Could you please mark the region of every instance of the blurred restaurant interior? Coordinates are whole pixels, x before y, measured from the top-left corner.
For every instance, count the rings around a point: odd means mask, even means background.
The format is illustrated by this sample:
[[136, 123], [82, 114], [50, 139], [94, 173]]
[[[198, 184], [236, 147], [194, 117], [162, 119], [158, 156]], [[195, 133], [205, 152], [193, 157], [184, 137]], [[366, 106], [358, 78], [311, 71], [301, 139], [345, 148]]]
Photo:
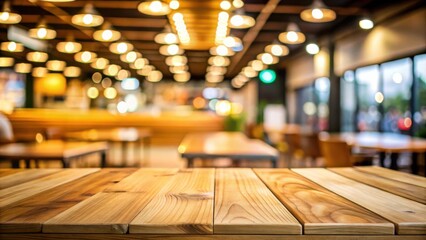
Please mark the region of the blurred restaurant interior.
[[426, 225], [426, 5], [424, 0], [92, 0], [0, 0], [0, 239], [137, 239], [147, 237], [151, 239], [193, 239], [376, 239], [425, 239]]
[[[143, 128], [149, 132], [150, 162], [138, 162], [137, 158], [129, 165], [153, 167], [158, 166], [185, 167], [176, 150], [185, 135], [192, 132], [240, 131], [250, 138], [256, 138], [266, 142], [280, 152], [279, 166], [291, 166], [291, 159], [298, 166], [324, 166], [323, 156], [317, 139], [302, 145], [299, 136], [292, 140], [292, 135], [317, 135], [321, 132], [340, 132], [363, 133], [366, 141], [377, 138], [374, 134], [388, 133], [392, 145], [393, 139], [411, 137], [426, 138], [426, 37], [424, 1], [380, 1], [372, 0], [318, 1], [240, 0], [228, 1], [213, 0], [203, 1], [58, 1], [14, 0], [3, 1], [0, 22], [1, 53], [0, 60], [0, 109], [11, 123], [12, 131], [9, 142], [39, 142], [55, 139], [73, 139], [66, 135], [74, 131], [120, 128]], [[392, 154], [376, 155], [374, 163], [410, 171], [412, 153], [408, 151], [402, 153], [393, 165], [387, 160]], [[123, 165], [122, 159], [127, 153], [120, 153], [120, 144], [116, 143], [108, 155], [108, 166]], [[142, 146], [130, 142], [129, 159]], [[416, 172], [424, 170], [424, 161], [417, 161]], [[317, 153], [309, 153], [313, 149], [304, 149], [315, 145]], [[2, 167], [9, 167], [10, 162], [1, 161]], [[88, 166], [82, 161], [72, 166]], [[168, 165], [161, 154], [170, 159]], [[425, 158], [416, 152], [416, 158]], [[120, 134], [133, 134], [127, 131]], [[224, 161], [225, 165], [234, 164]]]

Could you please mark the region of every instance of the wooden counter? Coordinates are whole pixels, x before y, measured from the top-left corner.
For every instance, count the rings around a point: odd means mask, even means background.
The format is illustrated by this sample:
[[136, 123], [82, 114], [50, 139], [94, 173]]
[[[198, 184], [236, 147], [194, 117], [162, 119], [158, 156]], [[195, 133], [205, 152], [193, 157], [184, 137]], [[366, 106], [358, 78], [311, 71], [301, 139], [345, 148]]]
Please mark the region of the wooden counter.
[[424, 239], [426, 234], [426, 210], [425, 203], [426, 178], [376, 167], [358, 167], [360, 168], [310, 169], [186, 169], [74, 169], [60, 170], [44, 169], [28, 170], [0, 169], [0, 239], [6, 239], [200, 239], [376, 239]]
[[203, 112], [189, 112], [181, 113], [177, 112], [154, 115], [139, 113], [131, 113], [122, 115], [118, 114], [112, 114], [107, 111], [101, 110], [70, 110], [48, 109], [17, 109], [11, 114], [7, 116], [11, 121], [15, 136], [19, 140], [33, 140], [36, 133], [44, 133], [48, 129], [55, 129], [60, 138], [61, 133], [69, 131], [77, 131], [90, 129], [126, 127], [145, 128], [150, 129], [152, 135], [151, 144], [171, 144], [177, 146], [186, 134], [192, 132], [201, 132], [222, 131], [224, 128], [223, 118], [211, 113]]

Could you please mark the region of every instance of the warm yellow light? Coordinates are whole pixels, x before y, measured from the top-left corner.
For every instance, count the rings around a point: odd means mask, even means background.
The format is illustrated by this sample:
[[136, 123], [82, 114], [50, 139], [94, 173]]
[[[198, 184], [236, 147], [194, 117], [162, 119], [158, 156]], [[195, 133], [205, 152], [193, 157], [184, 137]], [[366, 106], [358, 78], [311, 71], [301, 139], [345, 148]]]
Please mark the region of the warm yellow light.
[[41, 67], [36, 67], [32, 69], [32, 76], [35, 77], [36, 77], [40, 78], [45, 76], [48, 72], [47, 68]]
[[73, 24], [80, 26], [87, 27], [93, 27], [100, 26], [104, 21], [103, 17], [96, 11], [92, 4], [89, 3], [85, 5], [83, 9], [80, 13], [73, 16], [72, 16], [71, 20]]
[[187, 64], [187, 58], [185, 56], [181, 56], [177, 55], [179, 56], [175, 56], [167, 57], [166, 60], [166, 64], [169, 66], [182, 66]]
[[116, 89], [112, 87], [109, 87], [105, 89], [103, 93], [105, 97], [105, 98], [109, 99], [113, 99], [116, 98], [117, 94], [117, 90]]
[[108, 88], [112, 86], [112, 80], [110, 78], [106, 77], [103, 79], [102, 78], [101, 86], [104, 88]]
[[38, 27], [30, 29], [28, 33], [30, 37], [40, 39], [53, 39], [55, 38], [57, 33], [56, 32], [55, 30], [48, 28], [47, 24], [46, 26], [46, 22], [43, 18], [37, 26]]
[[246, 67], [244, 67], [241, 72], [242, 74], [248, 78], [253, 78], [257, 76], [257, 73], [252, 67], [248, 66]]
[[140, 58], [142, 55], [138, 52], [132, 51], [127, 52], [126, 54], [120, 55], [120, 60], [127, 63], [132, 63], [136, 61], [136, 59]]
[[171, 66], [169, 67], [169, 71], [174, 74], [178, 74], [187, 72], [188, 70], [188, 66], [186, 65], [182, 65], [184, 66]]
[[98, 72], [96, 72], [92, 74], [92, 81], [96, 83], [100, 83], [102, 80], [102, 74]]
[[74, 66], [69, 66], [64, 69], [64, 76], [71, 78], [74, 77], [79, 77], [81, 73], [81, 68]]
[[111, 26], [109, 23], [105, 23], [107, 24], [104, 24], [102, 29], [100, 30], [95, 31], [93, 34], [93, 38], [98, 41], [105, 42], [113, 42], [121, 38], [121, 33], [115, 30], [113, 30], [112, 31]]
[[118, 54], [123, 54], [128, 52], [129, 51], [133, 50], [133, 45], [127, 42], [115, 42], [117, 43], [113, 43], [109, 46], [109, 50], [113, 53]]
[[239, 9], [237, 8], [242, 8], [244, 6], [244, 2], [241, 0], [233, 0], [232, 4], [235, 8]]
[[101, 70], [105, 69], [105, 67], [109, 64], [109, 60], [105, 58], [97, 58], [91, 63], [91, 67], [97, 69]]
[[22, 18], [19, 14], [11, 12], [10, 6], [10, 2], [9, 1], [5, 1], [3, 5], [2, 11], [0, 13], [0, 24], [16, 24], [20, 22]]
[[108, 76], [116, 76], [121, 69], [121, 66], [115, 64], [111, 64], [109, 65], [104, 69], [103, 73]]
[[65, 53], [69, 53], [69, 54], [78, 52], [82, 49], [82, 45], [80, 43], [71, 41], [68, 41], [64, 42], [59, 42], [56, 47], [59, 52]]
[[266, 69], [266, 67], [261, 60], [254, 60], [250, 62], [249, 63], [248, 65], [252, 67], [254, 70], [259, 72], [260, 71]]
[[150, 72], [147, 77], [147, 80], [151, 82], [158, 82], [162, 80], [163, 76], [163, 75], [160, 71], [156, 70], [154, 70]]
[[48, 58], [48, 54], [47, 53], [35, 51], [36, 52], [31, 52], [27, 53], [26, 57], [28, 61], [35, 62], [46, 62]]
[[300, 31], [299, 27], [294, 23], [290, 23], [287, 28], [286, 32], [284, 32], [280, 33], [279, 37], [279, 41], [289, 44], [299, 44], [304, 42], [306, 38], [304, 34], [301, 32]]
[[9, 67], [13, 66], [14, 62], [14, 59], [10, 57], [0, 57], [0, 67]]
[[174, 76], [173, 76], [175, 81], [180, 82], [185, 82], [189, 81], [191, 76], [189, 72], [184, 72], [182, 73], [174, 74]]
[[49, 60], [48, 62], [47, 60], [46, 66], [48, 70], [53, 71], [63, 71], [66, 65], [66, 63], [65, 61], [55, 60]]
[[138, 10], [142, 13], [149, 15], [157, 16], [166, 15], [170, 12], [170, 8], [169, 5], [161, 1], [157, 0], [153, 0], [149, 1], [145, 1], [139, 4], [138, 6]]
[[277, 63], [279, 60], [278, 58], [269, 53], [262, 53], [257, 56], [257, 59], [262, 61], [264, 64], [269, 65]]
[[384, 97], [383, 93], [379, 92], [377, 92], [374, 97], [376, 102], [378, 103], [382, 103], [384, 101]]
[[62, 74], [58, 73], [49, 73], [47, 74], [41, 78], [36, 80], [35, 85], [35, 90], [36, 88], [38, 93], [39, 92], [46, 96], [60, 96], [65, 94], [66, 92], [66, 79]]
[[159, 44], [174, 44], [178, 43], [178, 38], [176, 34], [172, 33], [160, 33], [155, 36], [154, 41]]
[[215, 106], [216, 112], [216, 113], [221, 116], [228, 116], [230, 114], [231, 110], [231, 103], [227, 100], [220, 100], [218, 101], [217, 102]]
[[222, 82], [224, 78], [223, 75], [217, 74], [215, 74], [211, 72], [210, 72], [208, 73], [207, 73], [205, 77], [206, 77], [206, 81], [212, 83], [217, 83]]
[[116, 76], [116, 79], [119, 80], [123, 80], [130, 77], [131, 75], [130, 71], [124, 69], [120, 69], [122, 70], [119, 70]]
[[279, 44], [272, 44], [265, 47], [265, 52], [270, 53], [275, 56], [279, 56], [277, 57], [288, 55], [289, 51], [289, 50], [286, 46]]
[[30, 73], [32, 68], [32, 65], [28, 63], [17, 63], [16, 65], [15, 63], [14, 71], [18, 73]]
[[226, 67], [216, 66], [212, 65], [212, 66], [207, 67], [207, 72], [212, 72], [214, 74], [223, 75], [227, 72], [227, 68]]
[[137, 74], [144, 76], [148, 76], [149, 73], [155, 69], [152, 65], [147, 65], [141, 69], [137, 71]]
[[168, 56], [180, 54], [183, 54], [183, 51], [178, 45], [174, 44], [170, 44], [172, 45], [167, 45], [161, 46], [159, 50], [160, 54]]
[[230, 18], [230, 27], [232, 28], [239, 29], [243, 29], [252, 27], [255, 23], [254, 17], [253, 19], [252, 17], [245, 15], [240, 14], [236, 14]]
[[92, 87], [88, 88], [87, 92], [87, 96], [92, 99], [94, 99], [98, 97], [99, 95], [99, 90], [95, 87]]
[[230, 9], [232, 5], [231, 4], [228, 0], [223, 0], [222, 2], [221, 0], [220, 7], [221, 9], [227, 11], [225, 10], [229, 10]]
[[229, 66], [230, 62], [229, 58], [228, 57], [218, 56], [213, 56], [208, 59], [208, 63], [211, 65], [218, 66]]
[[173, 0], [171, 1], [170, 1], [169, 5], [170, 9], [175, 10], [177, 10], [178, 9], [180, 5], [178, 0]]
[[320, 48], [319, 47], [317, 44], [313, 43], [310, 43], [306, 45], [306, 50], [309, 54], [314, 55], [318, 53], [319, 53]]
[[336, 19], [336, 13], [332, 10], [327, 7], [321, 0], [314, 0], [312, 5], [307, 9], [303, 10], [300, 14], [301, 19], [308, 22], [319, 23], [332, 21]]
[[86, 63], [90, 63], [94, 61], [94, 60], [97, 56], [97, 54], [89, 51], [82, 51], [84, 52], [79, 52], [74, 55], [74, 59], [79, 62]]
[[361, 28], [366, 30], [371, 29], [374, 27], [374, 24], [372, 20], [365, 18], [359, 21], [359, 25]]
[[145, 58], [140, 58], [136, 59], [133, 63], [129, 63], [129, 67], [133, 69], [138, 69], [136, 70], [142, 69], [145, 65], [149, 64], [148, 60]]
[[1, 45], [1, 49], [2, 51], [15, 52], [21, 52], [25, 49], [24, 48], [23, 44], [11, 41], [12, 42], [2, 42]]

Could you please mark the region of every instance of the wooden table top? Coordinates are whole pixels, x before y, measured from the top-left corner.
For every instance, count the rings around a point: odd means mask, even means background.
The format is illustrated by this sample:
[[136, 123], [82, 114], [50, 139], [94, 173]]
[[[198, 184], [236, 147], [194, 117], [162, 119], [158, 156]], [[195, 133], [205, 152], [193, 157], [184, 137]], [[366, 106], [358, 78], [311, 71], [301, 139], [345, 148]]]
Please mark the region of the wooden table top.
[[75, 157], [101, 151], [104, 151], [108, 149], [108, 146], [106, 142], [68, 142], [60, 140], [50, 140], [48, 141], [44, 141], [40, 143], [33, 142], [29, 143], [28, 142], [22, 143], [13, 143], [2, 145], [0, 145], [0, 158], [8, 160], [35, 159], [63, 159]]
[[146, 237], [154, 239], [179, 239], [186, 236], [198, 239], [341, 239], [424, 239], [426, 234], [426, 178], [377, 167], [357, 167], [351, 168], [259, 169], [214, 169], [210, 168], [181, 170], [172, 168], [166, 169], [34, 169], [28, 170], [0, 169], [0, 239], [6, 239], [133, 239]]
[[400, 152], [408, 151], [413, 152], [426, 152], [426, 139], [422, 139], [400, 134], [390, 133], [366, 132], [362, 132], [360, 133], [335, 133], [327, 135], [328, 134], [320, 134], [320, 138], [323, 137], [327, 137], [332, 140], [334, 139], [342, 141], [346, 141], [350, 145], [365, 148], [375, 149], [379, 151]]
[[193, 133], [187, 134], [177, 149], [183, 158], [209, 158], [224, 157], [236, 159], [274, 159], [278, 158], [279, 154], [277, 150], [263, 142], [259, 140], [251, 139], [247, 138], [243, 133], [237, 132], [215, 132], [211, 133]]
[[92, 129], [88, 130], [80, 131], [69, 132], [65, 133], [65, 138], [69, 139], [87, 141], [98, 141], [121, 142], [135, 142], [151, 136], [150, 130], [146, 128], [113, 128], [111, 129]]

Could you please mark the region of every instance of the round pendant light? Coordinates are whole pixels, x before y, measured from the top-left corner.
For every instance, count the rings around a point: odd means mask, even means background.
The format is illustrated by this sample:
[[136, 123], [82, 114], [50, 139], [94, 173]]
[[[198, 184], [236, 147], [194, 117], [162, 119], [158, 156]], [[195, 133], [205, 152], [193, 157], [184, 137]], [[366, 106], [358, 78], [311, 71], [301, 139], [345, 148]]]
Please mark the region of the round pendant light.
[[208, 66], [206, 70], [206, 72], [211, 72], [219, 75], [223, 75], [227, 72], [227, 68], [226, 67], [214, 66]]
[[74, 66], [69, 66], [64, 69], [64, 76], [66, 77], [73, 78], [71, 77], [75, 78], [80, 76], [81, 72], [81, 68]]
[[129, 63], [129, 67], [133, 69], [139, 70], [143, 68], [150, 63], [149, 62], [146, 58], [140, 58], [136, 59], [133, 63]]
[[166, 64], [169, 66], [182, 66], [187, 64], [187, 58], [185, 56], [181, 56], [177, 55], [179, 56], [175, 56], [167, 57], [166, 60]]
[[66, 62], [65, 61], [55, 60], [49, 60], [48, 62], [47, 60], [46, 66], [48, 70], [53, 71], [63, 71], [66, 66]]
[[13, 66], [14, 62], [14, 58], [8, 57], [0, 57], [0, 67], [9, 67]]
[[184, 50], [180, 48], [177, 44], [171, 44], [169, 45], [165, 45], [161, 46], [159, 50], [160, 54], [167, 56], [180, 55], [184, 53]]
[[11, 11], [10, 4], [10, 2], [9, 1], [5, 1], [3, 5], [2, 9], [0, 13], [0, 24], [15, 24], [19, 23], [22, 19], [21, 15], [18, 14]]
[[265, 47], [265, 52], [266, 52], [278, 57], [285, 56], [289, 54], [289, 49], [285, 45], [279, 44], [270, 44]]
[[241, 71], [242, 74], [248, 78], [253, 78], [257, 76], [257, 74], [258, 76], [257, 71], [255, 71], [252, 67], [248, 66], [246, 67], [244, 67]]
[[178, 73], [173, 75], [174, 80], [178, 82], [188, 82], [190, 80], [191, 76], [192, 75], [188, 72], [184, 72], [182, 73]]
[[327, 7], [321, 0], [314, 0], [311, 6], [307, 9], [303, 10], [300, 14], [301, 19], [307, 22], [317, 23], [330, 22], [336, 19], [336, 13], [332, 10]]
[[107, 66], [103, 71], [104, 74], [108, 76], [111, 76], [115, 77], [121, 69], [121, 66], [115, 64], [111, 64]]
[[97, 54], [89, 51], [82, 51], [84, 52], [79, 52], [74, 55], [74, 59], [79, 62], [84, 63], [92, 63], [95, 59], [97, 56]]
[[105, 67], [109, 64], [109, 60], [105, 58], [97, 58], [91, 63], [91, 67], [95, 69], [101, 70], [105, 69]]
[[132, 50], [133, 50], [133, 45], [127, 42], [115, 42], [110, 44], [109, 49], [112, 53], [119, 54], [123, 54], [128, 52]]
[[49, 27], [44, 19], [42, 19], [35, 28], [30, 29], [29, 32], [29, 36], [33, 38], [45, 40], [54, 39], [56, 36], [56, 31], [50, 28]]
[[229, 66], [230, 64], [230, 59], [228, 57], [218, 56], [213, 56], [208, 59], [208, 63], [209, 65], [218, 66]]
[[113, 30], [111, 24], [107, 23], [104, 23], [101, 30], [98, 30], [93, 33], [93, 38], [98, 41], [103, 42], [112, 42], [116, 41], [121, 38], [121, 34], [119, 31]]
[[306, 38], [304, 34], [301, 32], [300, 31], [299, 27], [294, 23], [289, 23], [289, 24], [286, 31], [279, 34], [279, 41], [283, 43], [290, 44], [299, 44], [305, 42]]
[[87, 27], [95, 27], [99, 26], [104, 22], [104, 18], [98, 13], [92, 4], [88, 3], [89, 4], [86, 4], [81, 12], [73, 16], [71, 20], [73, 24], [80, 26]]
[[29, 63], [16, 63], [14, 67], [14, 71], [18, 73], [30, 73], [32, 69], [32, 65]]
[[1, 49], [2, 51], [13, 52], [21, 52], [25, 49], [24, 48], [23, 44], [11, 41], [12, 42], [2, 42], [1, 45]]
[[222, 75], [215, 74], [211, 72], [207, 73], [205, 77], [207, 82], [212, 83], [218, 83], [223, 81], [224, 80], [224, 76]]
[[48, 69], [44, 67], [34, 67], [32, 70], [32, 76], [35, 77], [39, 78], [43, 77], [48, 74]]
[[82, 44], [79, 43], [74, 41], [72, 38], [68, 38], [67, 41], [61, 42], [59, 42], [56, 46], [56, 48], [59, 52], [66, 53], [70, 54], [79, 52], [82, 48]]
[[267, 68], [267, 65], [263, 64], [264, 63], [260, 60], [253, 60], [248, 63], [248, 66], [251, 66], [255, 71], [259, 71], [258, 72], [263, 70]]
[[142, 57], [142, 54], [138, 52], [134, 51], [130, 51], [124, 54], [120, 55], [120, 60], [126, 63], [132, 63], [136, 61], [137, 59]]
[[131, 72], [125, 69], [120, 69], [122, 70], [119, 70], [116, 76], [116, 79], [121, 81], [122, 80], [123, 80], [130, 77], [131, 76]]
[[149, 72], [147, 76], [147, 80], [151, 82], [158, 82], [162, 80], [163, 76], [163, 75], [160, 71], [156, 70], [152, 70], [154, 71]]
[[182, 65], [184, 66], [171, 66], [169, 67], [169, 71], [174, 74], [176, 74], [183, 73], [188, 71], [188, 66], [186, 65]]
[[226, 56], [232, 56], [236, 53], [231, 49], [229, 48], [224, 45], [219, 45], [217, 46], [211, 47], [209, 51], [211, 55]]
[[264, 64], [269, 65], [278, 63], [279, 59], [271, 54], [269, 53], [264, 53], [257, 55], [257, 59], [262, 61]]
[[34, 51], [36, 52], [28, 52], [26, 56], [27, 60], [33, 62], [46, 62], [48, 58], [48, 54], [44, 52]]
[[137, 74], [144, 76], [148, 76], [149, 73], [155, 69], [154, 66], [150, 65], [146, 65], [145, 67], [137, 71]]
[[254, 18], [244, 14], [243, 10], [238, 9], [236, 12], [230, 19], [229, 26], [230, 28], [239, 29], [244, 29], [249, 28], [255, 25], [255, 20]]
[[160, 33], [155, 36], [154, 41], [159, 44], [176, 44], [178, 43], [178, 39], [177, 35], [173, 33], [166, 32], [164, 33]]
[[167, 15], [171, 10], [169, 6], [169, 5], [162, 1], [158, 0], [152, 0], [148, 1], [145, 1], [139, 4], [138, 6], [138, 10], [142, 13], [148, 15], [158, 16]]

